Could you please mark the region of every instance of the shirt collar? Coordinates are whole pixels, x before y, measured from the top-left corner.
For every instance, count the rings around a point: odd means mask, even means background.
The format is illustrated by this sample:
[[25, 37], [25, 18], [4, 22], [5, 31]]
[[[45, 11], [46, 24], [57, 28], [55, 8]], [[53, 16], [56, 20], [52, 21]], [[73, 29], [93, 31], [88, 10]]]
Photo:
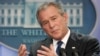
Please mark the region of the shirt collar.
[[68, 32], [61, 41], [65, 44], [63, 45], [66, 45], [70, 35], [70, 30], [68, 28]]
[[[66, 34], [62, 40], [61, 41], [63, 42], [64, 46], [66, 46], [68, 40], [70, 35], [70, 30], [68, 28], [68, 33], [66, 33]], [[53, 39], [53, 44], [56, 45], [57, 45], [58, 40]], [[66, 47], [64, 47], [64, 48], [65, 48]]]

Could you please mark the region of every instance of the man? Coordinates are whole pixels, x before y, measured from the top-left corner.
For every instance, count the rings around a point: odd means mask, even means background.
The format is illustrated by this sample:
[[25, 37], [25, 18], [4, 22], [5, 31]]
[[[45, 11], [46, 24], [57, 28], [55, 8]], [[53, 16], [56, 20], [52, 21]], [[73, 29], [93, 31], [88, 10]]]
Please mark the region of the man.
[[[40, 25], [47, 34], [50, 37], [48, 37], [44, 40], [34, 43], [31, 47], [29, 56], [99, 56], [100, 46], [99, 47], [99, 42], [94, 38], [89, 36], [85, 36], [80, 34], [78, 34], [71, 32], [67, 25], [68, 23], [68, 15], [65, 13], [64, 12], [60, 5], [53, 2], [48, 2], [50, 3], [45, 3], [41, 6], [38, 8], [37, 15], [37, 19], [40, 24]], [[26, 56], [27, 52], [26, 50], [26, 46], [23, 44], [22, 44], [19, 49], [19, 54], [17, 55], [22, 56]], [[59, 51], [58, 48], [58, 44], [56, 44], [60, 41], [62, 43], [59, 48]]]

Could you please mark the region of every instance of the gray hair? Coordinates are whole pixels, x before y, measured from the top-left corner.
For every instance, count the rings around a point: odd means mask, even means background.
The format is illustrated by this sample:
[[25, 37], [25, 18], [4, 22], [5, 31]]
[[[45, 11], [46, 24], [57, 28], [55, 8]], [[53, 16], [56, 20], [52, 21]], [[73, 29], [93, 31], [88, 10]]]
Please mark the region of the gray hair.
[[[64, 14], [64, 10], [62, 9], [61, 5], [55, 2], [46, 2], [38, 8], [36, 15], [37, 19], [39, 18], [39, 12], [46, 9], [50, 6], [53, 6], [58, 9], [58, 11], [62, 16]], [[39, 21], [39, 20], [38, 19], [38, 21]]]

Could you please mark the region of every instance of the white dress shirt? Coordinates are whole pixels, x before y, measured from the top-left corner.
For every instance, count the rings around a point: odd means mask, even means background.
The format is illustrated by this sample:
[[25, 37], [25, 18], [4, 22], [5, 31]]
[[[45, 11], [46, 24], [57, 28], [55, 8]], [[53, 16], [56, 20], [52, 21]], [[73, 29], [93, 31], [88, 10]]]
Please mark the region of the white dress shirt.
[[[62, 40], [60, 40], [64, 43], [61, 45], [62, 46], [60, 47], [65, 49], [66, 46], [70, 35], [70, 30], [68, 28], [68, 33], [66, 33], [66, 34]], [[57, 44], [58, 40], [53, 39], [53, 44], [55, 52], [56, 52]]]

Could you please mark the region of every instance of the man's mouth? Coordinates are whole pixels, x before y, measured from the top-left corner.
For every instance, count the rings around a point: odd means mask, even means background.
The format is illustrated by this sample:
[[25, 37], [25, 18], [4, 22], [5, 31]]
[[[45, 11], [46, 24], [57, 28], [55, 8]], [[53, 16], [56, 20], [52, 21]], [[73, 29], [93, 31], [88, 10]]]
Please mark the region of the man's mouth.
[[58, 30], [53, 30], [52, 32], [53, 34], [57, 34], [58, 32]]

